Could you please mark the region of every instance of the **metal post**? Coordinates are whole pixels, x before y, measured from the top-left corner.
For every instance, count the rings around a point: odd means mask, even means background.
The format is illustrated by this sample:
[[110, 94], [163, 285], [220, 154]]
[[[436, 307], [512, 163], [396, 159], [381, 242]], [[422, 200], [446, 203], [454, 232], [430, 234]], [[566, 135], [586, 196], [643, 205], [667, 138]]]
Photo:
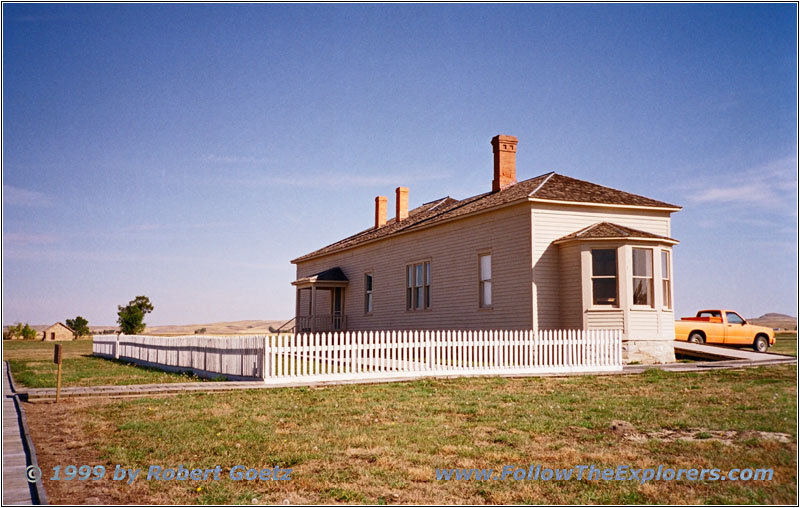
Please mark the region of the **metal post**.
[[61, 380], [62, 356], [62, 344], [56, 344], [54, 348], [54, 357], [53, 361], [57, 364], [57, 384], [56, 403], [58, 403], [60, 399]]

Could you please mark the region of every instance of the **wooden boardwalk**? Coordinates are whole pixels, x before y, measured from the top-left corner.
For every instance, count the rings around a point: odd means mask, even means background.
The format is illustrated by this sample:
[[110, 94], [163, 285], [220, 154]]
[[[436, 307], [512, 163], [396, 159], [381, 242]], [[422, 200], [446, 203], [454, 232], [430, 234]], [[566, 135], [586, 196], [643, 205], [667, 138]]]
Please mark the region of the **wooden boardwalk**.
[[3, 449], [2, 468], [3, 472], [2, 491], [2, 505], [22, 505], [45, 504], [44, 493], [40, 480], [38, 490], [36, 483], [29, 483], [26, 478], [26, 470], [35, 460], [35, 452], [31, 453], [27, 445], [21, 410], [18, 406], [19, 403], [11, 386], [8, 364], [4, 361], [4, 369], [2, 382], [3, 388]]

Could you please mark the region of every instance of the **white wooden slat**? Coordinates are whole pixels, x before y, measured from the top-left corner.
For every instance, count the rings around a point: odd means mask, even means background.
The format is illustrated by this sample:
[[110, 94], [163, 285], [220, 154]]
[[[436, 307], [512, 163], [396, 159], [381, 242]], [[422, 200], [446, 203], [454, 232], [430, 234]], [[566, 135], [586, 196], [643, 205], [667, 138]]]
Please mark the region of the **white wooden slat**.
[[143, 361], [153, 365], [228, 375], [268, 379], [285, 378], [352, 379], [381, 377], [400, 372], [417, 376], [440, 375], [450, 372], [489, 373], [510, 371], [534, 374], [538, 372], [568, 372], [586, 370], [620, 370], [622, 365], [622, 330], [571, 330], [476, 330], [420, 330], [353, 332], [332, 332], [294, 335], [225, 337], [199, 336], [168, 337], [99, 335], [94, 337], [92, 351], [99, 356]]

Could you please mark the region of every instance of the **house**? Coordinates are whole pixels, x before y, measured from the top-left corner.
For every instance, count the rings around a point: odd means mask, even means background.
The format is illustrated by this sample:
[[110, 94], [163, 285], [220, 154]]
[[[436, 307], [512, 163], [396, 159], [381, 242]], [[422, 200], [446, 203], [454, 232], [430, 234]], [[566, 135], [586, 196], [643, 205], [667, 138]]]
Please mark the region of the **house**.
[[395, 192], [396, 217], [387, 220], [387, 197], [375, 197], [374, 226], [291, 261], [297, 267], [295, 328], [299, 331], [421, 329], [623, 329], [623, 356], [627, 361], [658, 362], [674, 361], [672, 247], [679, 242], [671, 238], [670, 216], [682, 207], [551, 172], [518, 182], [516, 175], [517, 137], [503, 135], [493, 137], [494, 177], [489, 192], [461, 200], [447, 196], [408, 210], [409, 190], [399, 186]]
[[74, 333], [72, 329], [60, 322], [57, 322], [44, 330], [42, 337], [42, 341], [74, 340]]

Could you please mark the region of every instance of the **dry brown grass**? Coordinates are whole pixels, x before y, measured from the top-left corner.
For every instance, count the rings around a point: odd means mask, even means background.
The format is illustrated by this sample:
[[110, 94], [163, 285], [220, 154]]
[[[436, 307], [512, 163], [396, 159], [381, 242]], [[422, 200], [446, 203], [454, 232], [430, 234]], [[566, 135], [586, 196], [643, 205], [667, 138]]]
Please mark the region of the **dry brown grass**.
[[[83, 463], [145, 468], [151, 464], [207, 468], [220, 464], [226, 471], [236, 463], [256, 467], [282, 466], [294, 468], [291, 482], [149, 482], [139, 479], [131, 486], [106, 482], [45, 482], [53, 503], [116, 502], [214, 504], [257, 503], [443, 503], [484, 504], [667, 503], [796, 504], [796, 366], [781, 366], [756, 369], [686, 373], [652, 371], [634, 376], [551, 378], [426, 380], [380, 385], [356, 385], [178, 396], [169, 398], [102, 401], [28, 406], [30, 425], [44, 471], [56, 464]], [[500, 468], [507, 463], [526, 467], [531, 463], [566, 468], [578, 464], [685, 467], [690, 468], [773, 467], [775, 480], [740, 482], [679, 481], [675, 482], [531, 481], [435, 481], [435, 468]], [[66, 440], [59, 441], [58, 429], [71, 429]], [[610, 424], [617, 419], [627, 423], [622, 431]], [[761, 432], [782, 433], [787, 443]], [[687, 432], [691, 439], [667, 438]]]

